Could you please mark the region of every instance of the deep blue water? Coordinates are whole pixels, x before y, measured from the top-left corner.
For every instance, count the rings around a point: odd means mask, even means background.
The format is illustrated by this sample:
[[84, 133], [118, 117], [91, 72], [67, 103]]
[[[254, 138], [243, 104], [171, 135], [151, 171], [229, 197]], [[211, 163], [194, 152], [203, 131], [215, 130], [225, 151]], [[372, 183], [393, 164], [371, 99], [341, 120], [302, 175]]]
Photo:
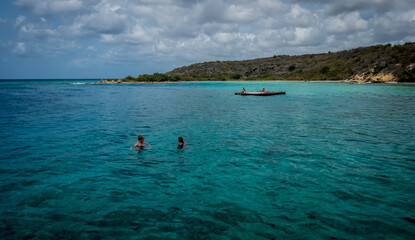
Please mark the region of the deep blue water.
[[[246, 82], [98, 85], [78, 81], [0, 81], [0, 239], [272, 239], [415, 239], [415, 86], [383, 85], [355, 85], [344, 83], [270, 82]], [[233, 95], [243, 87], [249, 91], [263, 88], [286, 91], [286, 95], [263, 97]], [[137, 134], [142, 134], [153, 148], [140, 151], [130, 150], [130, 146], [137, 141]], [[178, 136], [183, 136], [188, 148], [181, 150], [176, 149]]]

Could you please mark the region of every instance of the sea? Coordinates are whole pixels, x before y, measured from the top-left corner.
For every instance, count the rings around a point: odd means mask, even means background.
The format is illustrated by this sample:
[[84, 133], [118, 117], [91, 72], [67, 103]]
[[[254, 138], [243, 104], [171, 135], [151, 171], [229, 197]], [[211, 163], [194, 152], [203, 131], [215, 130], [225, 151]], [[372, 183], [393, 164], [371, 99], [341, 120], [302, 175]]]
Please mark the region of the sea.
[[[359, 84], [328, 82], [285, 82], [281, 81], [253, 82], [196, 82], [140, 84], [94, 84], [94, 80], [1, 80], [0, 85], [0, 239], [322, 239], [415, 239], [415, 85], [383, 84]], [[244, 87], [247, 91], [266, 90], [286, 91], [286, 95], [264, 96], [241, 96], [233, 94]], [[137, 135], [143, 135], [148, 146], [143, 149], [130, 148], [137, 140]], [[179, 135], [187, 143], [184, 149], [177, 149]]]

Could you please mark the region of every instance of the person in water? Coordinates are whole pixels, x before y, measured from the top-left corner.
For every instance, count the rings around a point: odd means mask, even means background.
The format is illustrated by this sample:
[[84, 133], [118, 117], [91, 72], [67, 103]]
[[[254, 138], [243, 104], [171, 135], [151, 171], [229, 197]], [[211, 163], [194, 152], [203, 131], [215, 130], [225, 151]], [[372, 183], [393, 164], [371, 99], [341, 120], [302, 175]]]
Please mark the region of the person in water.
[[184, 138], [180, 136], [179, 138], [178, 136], [178, 142], [179, 142], [177, 146], [178, 149], [182, 149], [183, 148], [185, 144], [183, 139]]
[[145, 142], [144, 141], [144, 137], [145, 136], [141, 135], [136, 136], [138, 137], [138, 141], [132, 146], [131, 145], [130, 150], [134, 147], [142, 149], [143, 148], [148, 144]]
[[269, 92], [264, 88], [263, 87], [262, 92]]

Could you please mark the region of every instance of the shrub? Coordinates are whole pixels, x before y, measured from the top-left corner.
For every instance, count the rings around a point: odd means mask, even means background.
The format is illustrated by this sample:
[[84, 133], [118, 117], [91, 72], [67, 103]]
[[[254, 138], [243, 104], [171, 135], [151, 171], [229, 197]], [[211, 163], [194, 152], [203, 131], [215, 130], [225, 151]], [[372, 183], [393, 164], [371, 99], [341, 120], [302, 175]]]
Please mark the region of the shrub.
[[236, 74], [231, 74], [230, 77], [232, 79], [240, 79], [241, 78], [241, 74], [240, 74], [234, 73]]
[[168, 74], [155, 73], [151, 75], [146, 74], [140, 75], [139, 75], [136, 80], [142, 82], [163, 82], [178, 79], [177, 77], [175, 78], [173, 78], [167, 75]]
[[[217, 76], [212, 76], [215, 81], [224, 81], [228, 79], [228, 77], [224, 75], [215, 75]], [[199, 79], [202, 80], [204, 79]]]
[[171, 78], [171, 81], [178, 81], [182, 80], [182, 77], [181, 76], [176, 74], [177, 75], [173, 75]]
[[404, 70], [402, 70], [398, 72], [396, 76], [397, 76], [398, 82], [415, 82], [415, 72], [414, 70], [410, 71]]
[[324, 66], [321, 70], [320, 68], [320, 73], [325, 74], [329, 72], [329, 67], [328, 66]]
[[130, 76], [125, 77], [124, 80], [127, 81], [133, 81], [137, 80], [137, 79], [129, 75]]

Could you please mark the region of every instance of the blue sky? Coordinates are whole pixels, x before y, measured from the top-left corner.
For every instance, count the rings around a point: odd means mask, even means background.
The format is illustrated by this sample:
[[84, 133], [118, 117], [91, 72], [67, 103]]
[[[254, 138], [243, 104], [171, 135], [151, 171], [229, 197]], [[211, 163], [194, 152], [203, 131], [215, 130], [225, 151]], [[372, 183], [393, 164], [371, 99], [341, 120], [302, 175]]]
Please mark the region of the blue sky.
[[411, 0], [244, 0], [237, 1], [225, 0], [29, 0], [1, 0], [0, 8], [0, 79], [61, 78], [120, 78], [130, 75], [135, 76], [146, 73], [165, 72], [181, 66], [199, 62], [222, 60], [240, 60], [284, 54], [294, 55], [335, 51], [377, 44], [415, 42], [415, 1]]

